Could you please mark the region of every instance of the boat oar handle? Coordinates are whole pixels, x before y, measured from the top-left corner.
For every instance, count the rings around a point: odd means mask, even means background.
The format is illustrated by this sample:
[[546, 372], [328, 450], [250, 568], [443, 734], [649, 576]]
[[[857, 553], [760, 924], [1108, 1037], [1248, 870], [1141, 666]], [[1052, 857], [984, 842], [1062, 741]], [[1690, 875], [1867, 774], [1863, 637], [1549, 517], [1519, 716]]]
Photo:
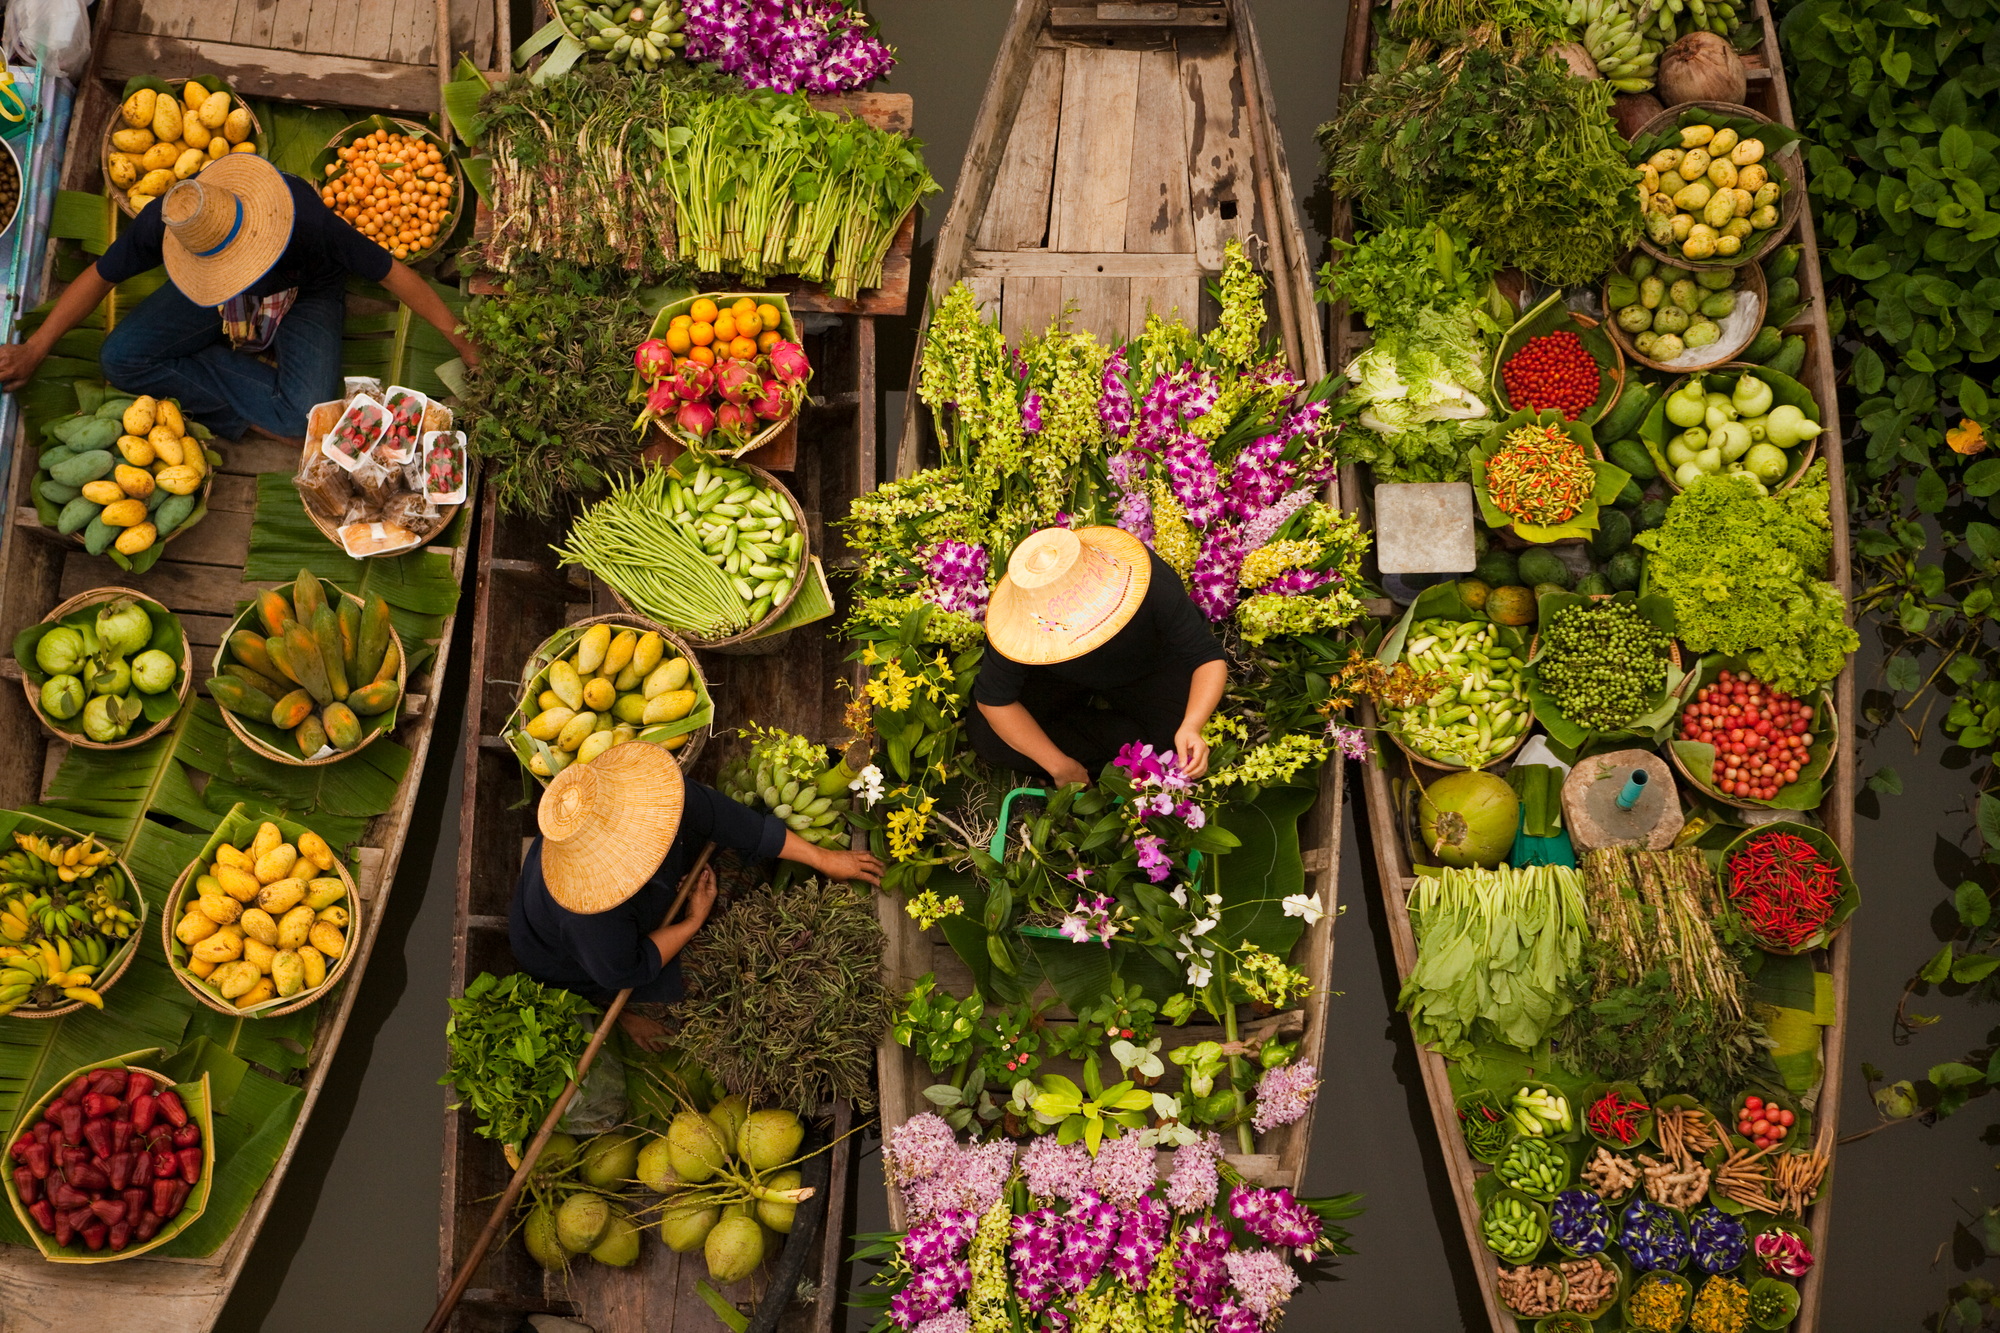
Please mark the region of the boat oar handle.
[[[577, 1064], [576, 1071], [554, 1103], [534, 1137], [431, 1319], [425, 1324], [423, 1333], [441, 1333], [501, 1230], [547, 1144], [631, 996], [630, 987], [615, 994]], [[716, 849], [712, 842], [705, 845], [679, 886], [677, 896], [665, 919], [669, 922], [677, 915]]]

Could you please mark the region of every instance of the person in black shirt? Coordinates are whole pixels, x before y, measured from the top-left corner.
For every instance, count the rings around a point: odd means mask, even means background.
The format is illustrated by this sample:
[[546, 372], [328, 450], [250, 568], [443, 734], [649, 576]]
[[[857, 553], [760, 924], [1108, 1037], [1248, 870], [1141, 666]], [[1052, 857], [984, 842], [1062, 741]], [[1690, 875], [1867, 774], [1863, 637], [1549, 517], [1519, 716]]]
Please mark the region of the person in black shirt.
[[303, 436], [310, 407], [342, 396], [341, 362], [346, 280], [352, 274], [381, 284], [419, 316], [439, 329], [472, 367], [480, 354], [441, 299], [420, 276], [331, 212], [311, 185], [253, 154], [228, 154], [147, 206], [105, 253], [66, 288], [43, 324], [24, 343], [0, 347], [0, 384], [11, 390], [25, 383], [61, 337], [96, 309], [113, 286], [164, 263], [170, 281], [117, 322], [103, 344], [99, 357], [107, 380], [123, 391], [177, 399], [184, 415], [226, 438], [238, 439], [250, 428], [287, 440]]
[[665, 919], [688, 869], [706, 842], [759, 859], [778, 857], [807, 865], [828, 878], [879, 883], [882, 865], [867, 852], [825, 850], [799, 837], [775, 816], [755, 812], [703, 784], [685, 780], [672, 753], [644, 741], [630, 741], [611, 747], [591, 762], [573, 764], [552, 780], [537, 809], [541, 833], [529, 847], [509, 909], [509, 938], [516, 963], [535, 980], [574, 992], [602, 1007], [621, 989], [633, 992], [622, 1020], [629, 1035], [649, 1049], [659, 1039], [662, 1009], [683, 996], [678, 955], [709, 915], [717, 891], [714, 871], [705, 868], [678, 923]]
[[1213, 633], [1172, 569], [1136, 537], [1112, 526], [1078, 529], [1048, 528], [1030, 535], [1016, 547], [992, 596], [986, 619], [988, 647], [971, 695], [976, 705], [967, 725], [975, 751], [994, 765], [1046, 777], [1059, 784], [1090, 781], [1129, 742], [1144, 741], [1163, 753], [1172, 749], [1192, 778], [1206, 774], [1209, 748], [1200, 733], [1222, 698], [1227, 679], [1226, 659]]

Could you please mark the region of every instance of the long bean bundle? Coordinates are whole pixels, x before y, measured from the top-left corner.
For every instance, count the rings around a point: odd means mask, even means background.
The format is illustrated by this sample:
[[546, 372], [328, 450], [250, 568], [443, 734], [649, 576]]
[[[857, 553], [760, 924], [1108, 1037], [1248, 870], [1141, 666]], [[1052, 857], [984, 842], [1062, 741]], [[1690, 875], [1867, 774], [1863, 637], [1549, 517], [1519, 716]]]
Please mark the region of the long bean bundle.
[[700, 545], [672, 517], [668, 499], [669, 469], [651, 466], [638, 481], [611, 484], [609, 496], [586, 509], [575, 522], [565, 543], [556, 548], [562, 564], [579, 564], [617, 591], [636, 611], [670, 627], [712, 637], [734, 633], [752, 624], [746, 599]]

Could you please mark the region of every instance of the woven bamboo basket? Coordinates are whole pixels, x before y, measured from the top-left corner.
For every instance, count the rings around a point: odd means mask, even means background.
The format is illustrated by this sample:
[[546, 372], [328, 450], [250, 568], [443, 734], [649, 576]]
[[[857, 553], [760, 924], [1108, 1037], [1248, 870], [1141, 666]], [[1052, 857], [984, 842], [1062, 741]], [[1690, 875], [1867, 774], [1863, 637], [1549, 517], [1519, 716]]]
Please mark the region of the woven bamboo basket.
[[467, 184], [455, 153], [433, 130], [417, 122], [378, 114], [353, 123], [332, 137], [314, 158], [310, 181], [318, 189], [341, 180], [340, 175], [328, 176], [325, 168], [339, 162], [338, 151], [364, 136], [378, 130], [396, 132], [415, 138], [438, 150], [452, 186], [449, 209], [430, 246], [402, 257], [402, 262], [414, 266], [435, 257], [448, 242], [462, 220]]
[[[107, 121], [100, 145], [100, 166], [106, 193], [127, 217], [137, 217], [139, 212], [130, 205], [126, 189], [113, 183], [111, 173], [112, 133], [127, 128], [115, 103]], [[232, 84], [215, 76], [198, 76], [211, 92], [219, 90], [229, 92], [232, 110], [242, 108], [249, 113], [251, 132], [246, 142], [254, 144], [263, 139], [264, 131], [254, 109], [236, 90]], [[165, 80], [177, 99], [181, 98], [188, 78]], [[181, 104], [184, 114], [187, 109], [183, 100]]]
[[[601, 624], [614, 628], [657, 633], [690, 664], [690, 682], [699, 684], [698, 696], [712, 700], [698, 658], [686, 639], [672, 630], [646, 618], [632, 614], [612, 613], [578, 621], [544, 641], [522, 666], [519, 676], [521, 693], [500, 734], [511, 741], [537, 712], [533, 705], [549, 666], [575, 642], [567, 640], [560, 654], [550, 648], [557, 638]], [[685, 774], [691, 772], [713, 729], [712, 721], [686, 733], [687, 740], [672, 752]], [[537, 783], [545, 787], [550, 780], [531, 773]]]
[[[1670, 365], [1647, 357], [1639, 353], [1631, 336], [1617, 323], [1616, 312], [1607, 299], [1606, 284], [1600, 284], [1599, 297], [1605, 308], [1604, 327], [1623, 355], [1638, 364], [1657, 371], [1684, 376], [1704, 372], [1727, 364], [1754, 341], [1768, 309], [1768, 288], [1760, 265], [1750, 264], [1731, 270], [1738, 275], [1740, 293], [1754, 296], [1759, 316], [1751, 325], [1748, 337], [1732, 345], [1718, 342], [1715, 346], [1726, 350], [1712, 359], [1683, 365]], [[1692, 261], [1682, 261], [1674, 266], [1696, 271], [1714, 267]]]
[[[121, 856], [111, 859], [125, 879], [136, 919], [132, 933], [117, 950], [109, 955], [103, 968], [93, 980], [92, 987], [102, 998], [126, 971], [136, 955], [146, 927], [148, 910], [137, 880]], [[24, 1019], [53, 1019], [78, 1012], [87, 1006], [84, 1001], [67, 1001], [63, 1004], [42, 1008], [18, 1007], [5, 1017]], [[31, 831], [82, 839], [85, 834], [45, 819], [23, 813], [19, 827], [33, 826]]]
[[[1795, 142], [1774, 153], [1767, 153], [1763, 160], [1772, 178], [1780, 183], [1779, 220], [1736, 255], [1723, 259], [1712, 258], [1700, 262], [1701, 267], [1742, 267], [1756, 265], [1787, 238], [1796, 227], [1805, 202], [1802, 188], [1802, 159], [1799, 144]], [[1640, 128], [1633, 141], [1676, 128], [1685, 113], [1694, 108], [1777, 127], [1775, 120], [1747, 106], [1717, 101], [1692, 101], [1669, 107]], [[1691, 262], [1677, 250], [1658, 246], [1642, 233], [1638, 244], [1646, 252], [1665, 263], [1687, 267]]]
[[[307, 431], [301, 457], [300, 470], [320, 455], [322, 441], [338, 420], [350, 398], [315, 405], [309, 412]], [[420, 548], [436, 538], [477, 491], [475, 464], [468, 454], [467, 499], [455, 505], [435, 505], [441, 518], [437, 526], [429, 535], [413, 534], [414, 539], [401, 545], [369, 552], [364, 558], [379, 558], [403, 554]], [[345, 551], [340, 535], [342, 515], [328, 515], [307, 492], [300, 491], [301, 505], [308, 518], [329, 542]], [[422, 425], [422, 431], [454, 429], [454, 414], [449, 407], [433, 401], [428, 403]]]
[[[43, 725], [72, 745], [95, 750], [117, 750], [131, 748], [150, 740], [170, 725], [191, 692], [193, 664], [190, 645], [183, 627], [178, 662], [180, 680], [176, 691], [177, 709], [142, 731], [110, 743], [92, 741], [79, 729], [73, 731], [45, 713], [40, 702], [40, 691], [24, 673], [21, 682], [29, 705]], [[128, 597], [157, 609], [161, 615], [171, 614], [163, 604], [133, 589], [115, 586], [86, 591], [64, 601], [45, 616], [42, 623], [49, 624], [89, 607]]]

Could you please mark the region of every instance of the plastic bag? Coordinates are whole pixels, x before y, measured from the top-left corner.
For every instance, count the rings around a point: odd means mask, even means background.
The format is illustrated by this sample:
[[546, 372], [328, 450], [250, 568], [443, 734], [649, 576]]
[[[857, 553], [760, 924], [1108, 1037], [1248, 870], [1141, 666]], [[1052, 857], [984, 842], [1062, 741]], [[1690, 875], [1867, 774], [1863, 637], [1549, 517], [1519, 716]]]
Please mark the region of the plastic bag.
[[5, 23], [5, 50], [22, 63], [40, 63], [57, 69], [72, 82], [81, 76], [89, 59], [91, 37], [88, 17], [82, 0], [9, 0]]
[[624, 1064], [608, 1042], [600, 1051], [558, 1124], [559, 1131], [582, 1137], [606, 1132], [625, 1122], [628, 1108]]

